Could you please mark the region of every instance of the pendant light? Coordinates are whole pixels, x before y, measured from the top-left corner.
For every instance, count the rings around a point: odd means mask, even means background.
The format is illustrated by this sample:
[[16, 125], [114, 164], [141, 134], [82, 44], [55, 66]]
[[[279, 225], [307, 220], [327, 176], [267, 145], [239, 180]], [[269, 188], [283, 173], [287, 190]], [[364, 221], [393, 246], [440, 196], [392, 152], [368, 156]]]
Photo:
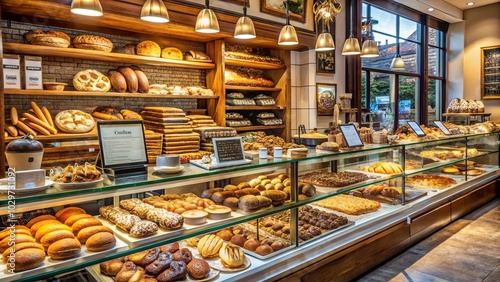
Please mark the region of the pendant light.
[[197, 18], [195, 27], [195, 31], [201, 33], [218, 33], [219, 31], [219, 26], [217, 18], [215, 14], [209, 7], [209, 0], [205, 0], [205, 9], [201, 10]]
[[166, 23], [170, 21], [169, 18], [168, 12], [166, 7], [162, 0], [147, 0], [143, 6], [141, 10], [141, 20], [158, 23]]
[[396, 55], [393, 59], [391, 63], [390, 68], [391, 70], [404, 71], [405, 69], [405, 63], [400, 54], [399, 42], [399, 38], [397, 36], [396, 41]]
[[366, 21], [362, 22], [362, 35], [364, 41], [363, 42], [361, 52], [361, 56], [359, 57], [366, 58], [372, 58], [379, 57], [380, 55], [377, 42], [374, 39], [372, 29], [372, 24], [377, 23], [378, 23], [378, 21], [374, 21], [370, 18]]
[[343, 47], [342, 51], [342, 55], [358, 55], [362, 52], [360, 52], [360, 47], [358, 39], [354, 37], [353, 33], [351, 32], [350, 36], [346, 40]]
[[102, 7], [99, 1], [100, 0], [73, 0], [71, 6], [71, 12], [76, 14], [90, 16], [102, 16], [103, 12]]
[[323, 27], [323, 31], [318, 37], [316, 42], [315, 49], [317, 51], [327, 51], [334, 50], [335, 48], [335, 44], [332, 36], [327, 30], [327, 24], [324, 20]]
[[295, 29], [291, 24], [290, 26], [289, 15], [289, 0], [288, 0], [284, 2], [286, 9], [286, 23], [284, 27], [282, 29], [279, 36], [278, 43], [280, 45], [295, 45], [299, 43], [297, 35]]
[[239, 18], [236, 25], [234, 33], [234, 37], [238, 39], [252, 39], [256, 37], [256, 34], [253, 22], [250, 17], [247, 16], [247, 5], [246, 0], [244, 0], [243, 12], [243, 16]]

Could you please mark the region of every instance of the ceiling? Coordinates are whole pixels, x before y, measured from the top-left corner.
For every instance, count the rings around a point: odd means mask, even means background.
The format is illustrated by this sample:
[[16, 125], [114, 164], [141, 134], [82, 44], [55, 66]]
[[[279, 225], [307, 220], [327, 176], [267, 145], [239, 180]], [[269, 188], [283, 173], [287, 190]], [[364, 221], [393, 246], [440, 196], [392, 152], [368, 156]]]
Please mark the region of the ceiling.
[[[486, 5], [492, 4], [500, 1], [496, 0], [443, 0], [454, 6], [462, 10], [470, 9], [475, 8]], [[474, 2], [474, 5], [470, 6], [467, 5], [467, 2]]]

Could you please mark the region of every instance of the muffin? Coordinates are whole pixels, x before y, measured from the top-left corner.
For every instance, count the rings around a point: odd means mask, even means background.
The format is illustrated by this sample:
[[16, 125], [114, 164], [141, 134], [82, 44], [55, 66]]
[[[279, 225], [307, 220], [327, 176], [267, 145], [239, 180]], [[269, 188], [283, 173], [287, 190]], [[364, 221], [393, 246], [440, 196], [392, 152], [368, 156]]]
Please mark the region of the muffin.
[[188, 274], [192, 277], [196, 279], [201, 279], [205, 277], [209, 274], [210, 270], [210, 266], [209, 265], [205, 260], [201, 259], [194, 258], [187, 264], [187, 268]]

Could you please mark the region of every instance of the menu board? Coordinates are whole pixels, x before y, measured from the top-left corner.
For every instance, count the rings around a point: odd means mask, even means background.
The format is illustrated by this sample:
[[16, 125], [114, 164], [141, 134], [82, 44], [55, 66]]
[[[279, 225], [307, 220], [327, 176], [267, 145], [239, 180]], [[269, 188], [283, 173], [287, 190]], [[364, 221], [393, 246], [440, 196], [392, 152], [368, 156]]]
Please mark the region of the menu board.
[[98, 133], [102, 166], [104, 168], [112, 168], [124, 166], [130, 167], [136, 165], [147, 164], [148, 162], [146, 146], [143, 128], [143, 124], [141, 120], [119, 120], [115, 121], [98, 121]]
[[418, 123], [414, 121], [408, 121], [408, 124], [412, 129], [418, 137], [422, 137], [426, 136], [425, 132], [421, 129]]
[[232, 161], [245, 160], [243, 145], [241, 137], [228, 137], [226, 138], [213, 138], [214, 151], [217, 163], [220, 163]]
[[451, 135], [451, 133], [441, 121], [434, 121], [434, 124], [446, 135]]
[[363, 146], [363, 143], [356, 128], [353, 124], [349, 124], [347, 125], [340, 125], [339, 127], [341, 131], [348, 146], [349, 147], [358, 147]]

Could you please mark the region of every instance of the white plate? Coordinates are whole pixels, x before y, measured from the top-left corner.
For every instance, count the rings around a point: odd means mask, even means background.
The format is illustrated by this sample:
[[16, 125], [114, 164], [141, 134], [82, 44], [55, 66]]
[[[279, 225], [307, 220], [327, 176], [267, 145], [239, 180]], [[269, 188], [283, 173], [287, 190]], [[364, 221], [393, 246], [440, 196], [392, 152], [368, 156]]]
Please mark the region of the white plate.
[[103, 178], [101, 177], [102, 178], [93, 181], [85, 182], [74, 182], [70, 183], [54, 182], [54, 187], [61, 188], [75, 189], [88, 188], [92, 188], [97, 187], [103, 182]]
[[206, 260], [210, 266], [211, 267], [217, 270], [219, 270], [223, 272], [237, 272], [243, 270], [247, 268], [251, 265], [251, 262], [248, 257], [245, 257], [245, 261], [243, 265], [239, 267], [235, 268], [229, 268], [224, 266], [219, 258], [213, 259], [206, 259]]
[[44, 191], [54, 184], [54, 182], [50, 180], [46, 179], [44, 184], [45, 185], [31, 188], [29, 188], [9, 189], [9, 185], [0, 185], [0, 193], [5, 194], [9, 192], [10, 191], [14, 192], [16, 194], [22, 194], [35, 193], [39, 192]]
[[180, 165], [176, 167], [158, 166], [156, 166], [153, 168], [154, 172], [163, 173], [178, 173], [183, 171], [184, 170], [184, 166]]

